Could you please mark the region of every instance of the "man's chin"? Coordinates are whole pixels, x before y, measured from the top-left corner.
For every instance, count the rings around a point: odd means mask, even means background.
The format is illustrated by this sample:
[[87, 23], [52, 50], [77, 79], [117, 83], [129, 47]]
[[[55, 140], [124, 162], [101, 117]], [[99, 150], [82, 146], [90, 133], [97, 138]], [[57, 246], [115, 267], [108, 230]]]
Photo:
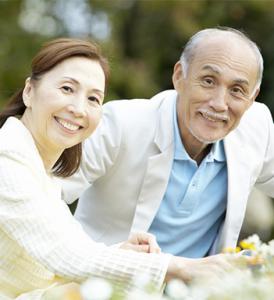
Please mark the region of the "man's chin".
[[[222, 130], [221, 133], [218, 129], [218, 132], [213, 132], [216, 134], [210, 134], [204, 130], [196, 130], [190, 126], [189, 125], [188, 129], [191, 134], [196, 140], [205, 145], [214, 143], [223, 139], [225, 135], [225, 134]], [[198, 127], [197, 129], [199, 129]]]
[[204, 136], [197, 134], [196, 135], [193, 131], [192, 134], [197, 140], [203, 144], [212, 144], [223, 139], [223, 136]]

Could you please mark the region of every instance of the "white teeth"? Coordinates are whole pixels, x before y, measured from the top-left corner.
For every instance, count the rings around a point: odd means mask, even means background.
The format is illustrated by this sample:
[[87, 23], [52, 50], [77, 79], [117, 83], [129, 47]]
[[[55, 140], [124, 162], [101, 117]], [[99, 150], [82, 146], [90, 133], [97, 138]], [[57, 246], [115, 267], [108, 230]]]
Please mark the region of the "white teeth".
[[66, 121], [62, 119], [56, 118], [59, 124], [60, 124], [67, 129], [72, 130], [70, 131], [75, 131], [79, 129], [79, 126], [73, 124]]
[[205, 118], [211, 121], [216, 122], [218, 121], [215, 119], [213, 119], [206, 115], [204, 115]]
[[228, 121], [229, 119], [229, 117], [228, 116], [223, 114], [217, 113], [202, 109], [200, 109], [200, 113], [204, 116], [203, 117], [213, 122]]

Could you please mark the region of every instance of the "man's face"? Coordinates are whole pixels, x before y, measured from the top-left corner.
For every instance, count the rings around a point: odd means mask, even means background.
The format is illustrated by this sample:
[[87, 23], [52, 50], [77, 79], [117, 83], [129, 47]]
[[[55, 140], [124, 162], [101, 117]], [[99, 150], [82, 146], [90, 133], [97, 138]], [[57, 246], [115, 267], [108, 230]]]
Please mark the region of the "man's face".
[[173, 78], [174, 86], [178, 93], [177, 115], [181, 136], [186, 147], [200, 146], [214, 142], [223, 138], [238, 125], [243, 114], [253, 102], [257, 95], [255, 88], [257, 82], [258, 68], [255, 55], [248, 45], [243, 41], [238, 38], [229, 36], [226, 38], [218, 36], [201, 41], [196, 50], [193, 58], [188, 67], [186, 76], [184, 76], [182, 69], [181, 64], [177, 63], [174, 70]]

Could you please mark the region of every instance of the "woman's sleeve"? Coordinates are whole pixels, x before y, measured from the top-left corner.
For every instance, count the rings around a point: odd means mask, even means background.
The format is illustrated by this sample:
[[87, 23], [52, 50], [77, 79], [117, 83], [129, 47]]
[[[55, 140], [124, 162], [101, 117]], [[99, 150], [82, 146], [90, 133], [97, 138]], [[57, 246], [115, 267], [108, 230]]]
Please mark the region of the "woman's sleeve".
[[82, 281], [90, 276], [99, 276], [124, 285], [126, 289], [131, 286], [132, 279], [136, 276], [145, 274], [151, 277], [152, 282], [160, 288], [163, 282], [169, 261], [169, 255], [150, 254], [140, 253], [119, 249], [114, 249], [93, 241], [84, 232], [80, 224], [74, 219], [65, 203], [61, 199], [56, 191], [51, 189], [52, 183], [41, 182], [41, 177], [29, 163], [15, 154], [7, 153], [0, 153], [0, 225], [2, 230], [18, 243], [31, 256], [57, 275], [69, 281]]

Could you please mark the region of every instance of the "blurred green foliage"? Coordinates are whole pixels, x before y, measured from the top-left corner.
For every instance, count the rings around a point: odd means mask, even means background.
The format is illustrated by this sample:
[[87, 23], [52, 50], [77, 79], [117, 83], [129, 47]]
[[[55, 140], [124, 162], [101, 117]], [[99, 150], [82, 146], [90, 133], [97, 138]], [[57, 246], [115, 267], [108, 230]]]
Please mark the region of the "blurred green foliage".
[[274, 62], [274, 1], [267, 0], [165, 0], [31, 0], [0, 0], [0, 108], [10, 95], [24, 84], [24, 80], [28, 76], [31, 59], [43, 42], [56, 37], [65, 36], [90, 37], [96, 40], [101, 46], [105, 55], [109, 58], [112, 70], [110, 84], [106, 101], [112, 99], [140, 97], [150, 97], [161, 90], [172, 88], [171, 77], [174, 65], [179, 57], [184, 45], [190, 36], [200, 29], [222, 25], [244, 30], [260, 47], [265, 61], [265, 72], [261, 92], [258, 100], [267, 104], [274, 113]]

